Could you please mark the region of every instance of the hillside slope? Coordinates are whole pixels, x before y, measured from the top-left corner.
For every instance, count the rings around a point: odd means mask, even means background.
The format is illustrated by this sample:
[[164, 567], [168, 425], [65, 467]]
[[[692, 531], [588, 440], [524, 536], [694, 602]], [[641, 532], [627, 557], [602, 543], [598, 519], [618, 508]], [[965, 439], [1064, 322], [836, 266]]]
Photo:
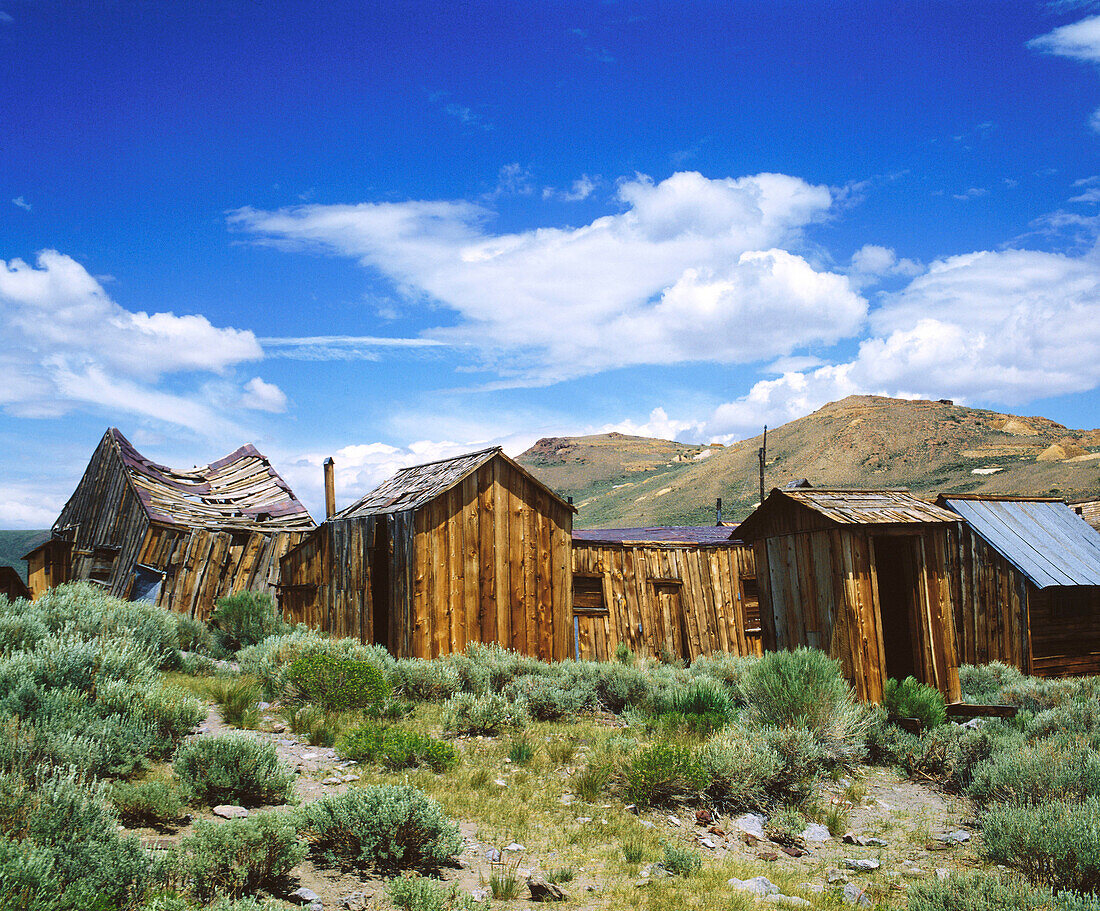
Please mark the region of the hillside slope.
[[0, 565], [9, 565], [15, 567], [25, 582], [27, 577], [27, 564], [20, 558], [26, 553], [35, 547], [49, 536], [49, 530], [0, 530]]
[[[923, 496], [944, 492], [1032, 494], [1075, 498], [1100, 493], [1100, 430], [1073, 430], [1043, 417], [1026, 417], [958, 406], [946, 401], [916, 401], [854, 395], [768, 432], [767, 489], [805, 476], [816, 486], [861, 487], [904, 486]], [[579, 511], [576, 527], [611, 527], [625, 525], [702, 524], [713, 522], [715, 497], [724, 498], [724, 518], [735, 521], [745, 517], [759, 499], [757, 458], [760, 436], [720, 448], [611, 434], [595, 436], [541, 440], [518, 460], [560, 493], [574, 496]]]

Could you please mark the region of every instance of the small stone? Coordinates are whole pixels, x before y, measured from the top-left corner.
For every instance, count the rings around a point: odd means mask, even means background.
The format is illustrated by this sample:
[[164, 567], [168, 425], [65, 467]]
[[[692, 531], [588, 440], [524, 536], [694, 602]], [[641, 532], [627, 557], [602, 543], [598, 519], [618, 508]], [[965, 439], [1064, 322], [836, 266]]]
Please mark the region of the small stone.
[[501, 852], [495, 848], [490, 848], [485, 853], [486, 859], [491, 863], [496, 863], [501, 861]]
[[341, 776], [341, 781], [346, 782], [351, 782], [360, 780], [360, 776], [356, 774], [349, 773]]
[[319, 758], [319, 754], [315, 752], [309, 752], [301, 754], [301, 759], [309, 761]]
[[561, 805], [568, 806], [574, 803], [575, 797], [571, 794], [563, 794], [559, 801]]
[[963, 830], [958, 830], [937, 836], [938, 840], [946, 844], [961, 844], [969, 841], [971, 837], [969, 833]]
[[847, 874], [836, 868], [830, 868], [826, 874], [826, 880], [829, 885], [834, 885], [845, 884], [849, 881]]
[[633, 814], [638, 815], [639, 811], [637, 805], [633, 804], [629, 804], [624, 807], [625, 811]]
[[705, 837], [700, 840], [700, 844], [709, 849], [713, 850], [718, 847], [717, 843], [707, 837]]
[[706, 826], [711, 824], [714, 820], [712, 813], [708, 810], [703, 808], [696, 811], [696, 823], [701, 826]]
[[720, 837], [725, 837], [725, 830], [721, 827], [717, 825], [713, 825], [708, 828], [709, 833], [716, 835]]
[[851, 870], [859, 872], [872, 872], [880, 868], [881, 864], [878, 860], [866, 858], [852, 859], [850, 858], [843, 861], [845, 867]]
[[214, 807], [212, 812], [217, 816], [228, 819], [243, 818], [249, 816], [249, 811], [243, 807], [234, 805], [219, 805]]
[[870, 907], [872, 903], [869, 898], [865, 895], [864, 891], [854, 884], [849, 883], [843, 886], [842, 897], [846, 904], [859, 907]]
[[866, 847], [885, 847], [889, 844], [886, 841], [876, 837], [868, 837], [860, 836], [857, 840], [857, 844]]
[[584, 824], [588, 823], [592, 821], [592, 817], [580, 816], [575, 818], [578, 823]]
[[508, 785], [506, 781], [500, 778], [494, 780], [494, 782], [498, 787], [502, 787], [506, 788]]
[[950, 877], [950, 873], [947, 869], [943, 868], [936, 868], [935, 874], [938, 880], [946, 880]]
[[808, 852], [802, 848], [794, 845], [784, 846], [779, 849], [785, 854], [793, 858], [799, 858], [808, 854]]
[[831, 835], [827, 827], [820, 823], [810, 823], [801, 833], [800, 837], [807, 842], [823, 843], [831, 840]]
[[265, 711], [271, 708], [271, 704], [265, 701], [261, 701], [257, 703], [256, 708], [260, 711]]
[[337, 900], [338, 907], [350, 911], [366, 911], [368, 904], [368, 898], [366, 893], [362, 891], [356, 891], [340, 897]]
[[928, 874], [922, 869], [915, 866], [904, 866], [904, 864], [900, 872], [903, 877], [914, 879], [922, 878]]
[[487, 901], [490, 892], [486, 889], [475, 889], [471, 891], [471, 896], [474, 901], [480, 903]]
[[732, 823], [735, 827], [759, 840], [765, 840], [764, 830], [765, 818], [761, 815], [749, 813], [736, 818]]
[[301, 887], [288, 895], [288, 900], [294, 903], [302, 905], [309, 905], [315, 902], [319, 901], [319, 896], [311, 890], [305, 887]]
[[646, 878], [641, 878], [635, 882], [635, 888], [640, 888], [648, 886], [650, 883], [650, 879]]
[[763, 901], [767, 903], [790, 908], [812, 907], [812, 903], [805, 899], [800, 897], [783, 894], [772, 894], [763, 897]]
[[763, 876], [758, 876], [747, 880], [743, 880], [736, 878], [731, 878], [727, 883], [736, 891], [746, 892], [761, 897], [779, 893], [779, 887]]
[[643, 827], [652, 829], [656, 827], [652, 821], [646, 820], [640, 820], [639, 823]]
[[330, 776], [322, 781], [322, 784], [328, 786], [338, 785], [343, 783], [343, 778], [339, 776]]
[[819, 895], [824, 893], [824, 886], [819, 883], [800, 883], [798, 887], [802, 890], [810, 893]]
[[543, 877], [533, 874], [527, 877], [527, 884], [531, 894], [531, 900], [537, 902], [564, 901], [567, 897], [565, 892], [556, 884], [547, 882]]
[[668, 815], [667, 819], [670, 824], [676, 827], [681, 827], [682, 823], [680, 819], [673, 815]]
[[521, 844], [514, 842], [506, 846], [503, 850], [511, 852], [517, 852], [526, 851], [526, 847]]
[[324, 907], [323, 902], [319, 901], [315, 901], [306, 906], [307, 911], [324, 911]]
[[778, 854], [773, 851], [761, 851], [756, 854], [756, 857], [761, 860], [768, 862], [775, 862], [778, 858]]

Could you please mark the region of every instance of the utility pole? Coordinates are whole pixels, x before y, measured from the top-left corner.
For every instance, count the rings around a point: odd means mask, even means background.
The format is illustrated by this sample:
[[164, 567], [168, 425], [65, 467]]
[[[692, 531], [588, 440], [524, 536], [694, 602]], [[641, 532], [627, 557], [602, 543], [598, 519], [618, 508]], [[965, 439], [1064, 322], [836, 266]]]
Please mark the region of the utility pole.
[[767, 427], [765, 424], [763, 432], [763, 441], [762, 446], [758, 449], [759, 471], [759, 481], [760, 503], [763, 504], [765, 497], [765, 471], [767, 444]]

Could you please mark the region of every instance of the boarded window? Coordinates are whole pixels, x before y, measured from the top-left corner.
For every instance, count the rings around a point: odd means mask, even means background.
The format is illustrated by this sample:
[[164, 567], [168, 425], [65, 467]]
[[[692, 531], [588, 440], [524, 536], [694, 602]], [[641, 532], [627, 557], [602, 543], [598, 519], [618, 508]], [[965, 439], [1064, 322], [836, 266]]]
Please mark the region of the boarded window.
[[114, 562], [118, 552], [116, 548], [96, 547], [93, 552], [89, 578], [95, 581], [105, 582], [109, 580], [113, 570]]
[[594, 613], [607, 613], [608, 611], [604, 598], [602, 577], [589, 575], [574, 575], [573, 579], [574, 591], [574, 608], [575, 612]]

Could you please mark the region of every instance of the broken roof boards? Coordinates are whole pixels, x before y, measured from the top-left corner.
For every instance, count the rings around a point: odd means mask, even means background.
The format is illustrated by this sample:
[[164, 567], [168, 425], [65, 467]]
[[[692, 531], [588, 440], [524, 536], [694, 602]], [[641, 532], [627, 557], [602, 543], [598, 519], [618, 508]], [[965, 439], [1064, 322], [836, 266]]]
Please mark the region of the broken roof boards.
[[754, 543], [764, 650], [818, 647], [837, 660], [861, 699], [881, 702], [887, 678], [913, 676], [941, 690], [950, 701], [959, 699], [958, 660], [955, 644], [951, 573], [947, 555], [957, 546], [958, 516], [901, 490], [774, 489], [762, 505], [737, 528], [737, 536]]
[[314, 524], [308, 512], [262, 454], [249, 444], [204, 467], [182, 472], [145, 459], [116, 428], [109, 428], [100, 441], [76, 489], [53, 526], [51, 541], [27, 555], [30, 574], [52, 586], [68, 580], [91, 580], [118, 597], [140, 598], [205, 619], [218, 597], [238, 590], [274, 591], [280, 556]]
[[333, 633], [385, 645], [397, 657], [430, 657], [463, 651], [470, 642], [493, 642], [548, 661], [571, 657], [572, 595], [570, 557], [573, 507], [498, 449], [494, 448], [404, 469], [321, 525], [283, 559], [280, 595], [287, 617]]
[[1033, 675], [1050, 676], [1100, 673], [1100, 534], [1060, 500], [1036, 498], [944, 495], [936, 501], [964, 519], [956, 560], [959, 591], [956, 623], [961, 661], [969, 663], [1005, 662]]
[[755, 566], [752, 549], [732, 537], [732, 528], [721, 526], [675, 527], [583, 530], [573, 533], [573, 604], [574, 658], [604, 660], [611, 658], [618, 643], [622, 642], [638, 655], [693, 660], [701, 655], [723, 652], [738, 655], [761, 654]]

